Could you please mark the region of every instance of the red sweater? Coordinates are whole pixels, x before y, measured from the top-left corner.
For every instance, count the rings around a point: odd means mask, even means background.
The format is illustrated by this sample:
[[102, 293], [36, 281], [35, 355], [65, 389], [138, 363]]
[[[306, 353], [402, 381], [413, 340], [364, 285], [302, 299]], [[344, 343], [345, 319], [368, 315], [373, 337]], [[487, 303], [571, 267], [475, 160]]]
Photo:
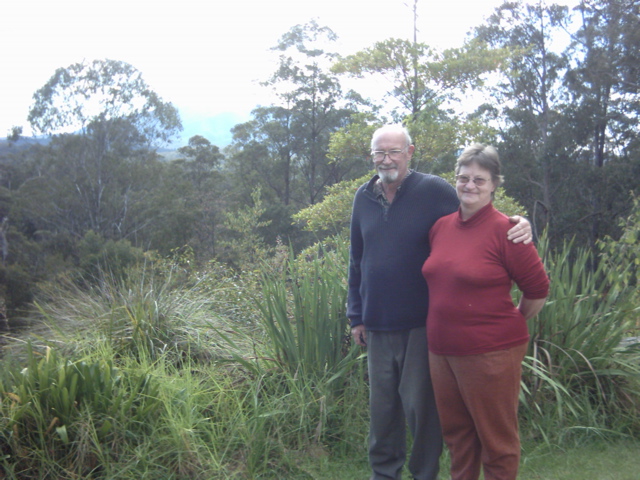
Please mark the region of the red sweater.
[[427, 325], [429, 350], [438, 355], [474, 355], [510, 348], [527, 342], [529, 337], [526, 321], [513, 302], [510, 291], [514, 281], [527, 299], [540, 299], [548, 296], [549, 280], [534, 244], [515, 244], [507, 239], [507, 232], [512, 226], [507, 217], [489, 204], [466, 221], [461, 220], [460, 211], [441, 218], [430, 230], [431, 253], [421, 269], [429, 288], [429, 305]]

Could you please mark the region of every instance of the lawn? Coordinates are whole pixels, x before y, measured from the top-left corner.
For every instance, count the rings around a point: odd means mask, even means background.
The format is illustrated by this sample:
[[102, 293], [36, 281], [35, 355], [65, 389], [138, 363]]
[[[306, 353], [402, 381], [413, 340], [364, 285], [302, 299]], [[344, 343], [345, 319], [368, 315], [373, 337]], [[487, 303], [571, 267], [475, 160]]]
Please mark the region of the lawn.
[[[529, 444], [524, 445], [519, 480], [640, 480], [640, 439], [628, 439], [614, 442], [596, 442], [585, 445], [566, 448], [559, 446], [552, 447]], [[336, 462], [326, 456], [315, 454], [308, 457], [301, 469], [300, 476], [292, 477], [298, 479], [329, 480], [368, 480], [370, 472], [365, 459], [342, 460]], [[448, 480], [446, 455], [445, 453], [439, 479]], [[409, 475], [405, 472], [404, 479], [408, 479]]]

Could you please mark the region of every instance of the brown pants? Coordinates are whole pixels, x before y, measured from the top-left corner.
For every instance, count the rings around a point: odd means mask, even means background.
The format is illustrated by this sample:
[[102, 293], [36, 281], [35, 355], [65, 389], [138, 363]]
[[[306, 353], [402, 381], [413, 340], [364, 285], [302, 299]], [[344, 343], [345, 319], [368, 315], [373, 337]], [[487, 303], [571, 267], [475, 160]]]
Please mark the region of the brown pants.
[[527, 348], [525, 344], [506, 350], [502, 350], [480, 355], [460, 356], [441, 356], [430, 353], [429, 358], [431, 375], [445, 442], [450, 452], [451, 460], [451, 480], [478, 480], [482, 464], [485, 480], [516, 480], [520, 457], [520, 445], [517, 412], [523, 359]]

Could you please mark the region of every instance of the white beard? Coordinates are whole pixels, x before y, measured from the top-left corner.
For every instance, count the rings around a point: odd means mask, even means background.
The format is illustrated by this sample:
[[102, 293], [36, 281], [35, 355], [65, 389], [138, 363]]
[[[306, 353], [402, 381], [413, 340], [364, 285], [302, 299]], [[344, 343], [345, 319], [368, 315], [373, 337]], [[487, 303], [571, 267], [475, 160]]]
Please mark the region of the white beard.
[[379, 176], [383, 183], [387, 183], [388, 184], [396, 182], [398, 179], [398, 171], [397, 169], [387, 170], [379, 169], [378, 172]]

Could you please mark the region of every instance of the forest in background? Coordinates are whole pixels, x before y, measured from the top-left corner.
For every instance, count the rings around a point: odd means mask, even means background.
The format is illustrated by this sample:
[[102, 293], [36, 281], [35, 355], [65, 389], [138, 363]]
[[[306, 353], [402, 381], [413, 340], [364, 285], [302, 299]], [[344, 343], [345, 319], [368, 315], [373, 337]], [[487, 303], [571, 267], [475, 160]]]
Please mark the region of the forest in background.
[[[13, 328], [0, 325], [0, 479], [172, 480], [195, 479], [355, 479], [367, 477], [368, 393], [365, 350], [350, 343], [346, 308], [349, 217], [355, 189], [371, 176], [370, 135], [381, 124], [401, 121], [410, 129], [416, 148], [412, 168], [452, 180], [454, 160], [462, 147], [477, 140], [498, 147], [507, 183], [497, 191], [495, 206], [509, 214], [526, 214], [532, 222], [552, 287], [544, 310], [529, 322], [530, 342], [524, 362], [519, 414], [523, 451], [521, 480], [636, 479], [640, 422], [640, 338], [639, 334], [640, 198], [635, 180], [640, 177], [639, 109], [640, 61], [640, 0], [588, 0], [572, 12], [561, 6], [507, 2], [479, 27], [462, 48], [440, 52], [416, 41], [389, 39], [347, 57], [332, 52], [334, 32], [314, 22], [290, 28], [274, 48], [281, 53], [278, 69], [264, 83], [278, 94], [278, 103], [256, 107], [250, 120], [233, 128], [233, 143], [222, 148], [197, 135], [167, 158], [165, 148], [181, 129], [180, 112], [153, 91], [135, 67], [117, 60], [97, 60], [60, 68], [36, 93], [28, 119], [39, 139], [23, 138], [19, 125], [12, 129], [0, 154], [0, 309]], [[368, 98], [364, 93], [373, 79], [389, 88], [384, 98]], [[447, 479], [448, 455], [444, 452], [439, 479]]]
[[[590, 0], [570, 11], [564, 6], [506, 2], [458, 49], [439, 51], [416, 41], [388, 39], [345, 58], [330, 49], [336, 38], [331, 29], [313, 22], [292, 27], [273, 48], [281, 53], [278, 69], [263, 83], [277, 93], [278, 103], [255, 107], [250, 121], [232, 127], [233, 142], [223, 149], [196, 135], [177, 152], [179, 158], [167, 161], [157, 152], [182, 129], [178, 110], [151, 90], [136, 67], [117, 60], [97, 60], [60, 68], [35, 95], [28, 119], [34, 131], [51, 136], [48, 143], [22, 148], [21, 128], [17, 126], [7, 135], [8, 146], [0, 158], [0, 245], [1, 249], [0, 286], [8, 319], [21, 315], [41, 283], [72, 272], [90, 276], [105, 264], [115, 274], [146, 259], [182, 255], [186, 250], [198, 266], [214, 261], [241, 272], [272, 256], [281, 243], [300, 251], [347, 227], [353, 190], [372, 173], [368, 157], [371, 132], [383, 123], [403, 122], [411, 131], [416, 147], [412, 168], [429, 173], [449, 175], [460, 148], [475, 141], [496, 145], [503, 161], [505, 194], [523, 208], [539, 235], [545, 230], [552, 248], [560, 248], [566, 241], [593, 248], [599, 239], [621, 236], [621, 220], [632, 216], [640, 169], [639, 115], [640, 109], [640, 2], [632, 0]], [[389, 85], [385, 98], [371, 99], [356, 90], [366, 91], [367, 79], [376, 76]], [[347, 77], [355, 89], [343, 91]], [[314, 218], [325, 226], [314, 230]]]

